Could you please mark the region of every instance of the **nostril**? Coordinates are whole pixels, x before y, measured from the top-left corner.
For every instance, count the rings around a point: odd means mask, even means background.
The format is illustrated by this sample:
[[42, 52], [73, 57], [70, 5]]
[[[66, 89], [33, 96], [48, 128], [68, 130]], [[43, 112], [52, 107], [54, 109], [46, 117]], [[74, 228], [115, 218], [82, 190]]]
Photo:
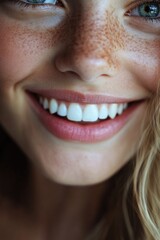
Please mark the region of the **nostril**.
[[110, 75], [106, 74], [102, 74], [101, 77], [108, 77]]
[[112, 75], [113, 75], [113, 69], [109, 68], [108, 64], [104, 59], [93, 56], [86, 56], [82, 53], [79, 53], [79, 55], [75, 55], [74, 53], [70, 53], [70, 54], [65, 52], [65, 54], [60, 53], [56, 58], [55, 61], [55, 65], [58, 71], [62, 73], [64, 73], [69, 76], [73, 76], [83, 81], [92, 82], [96, 80], [100, 77], [108, 77]]

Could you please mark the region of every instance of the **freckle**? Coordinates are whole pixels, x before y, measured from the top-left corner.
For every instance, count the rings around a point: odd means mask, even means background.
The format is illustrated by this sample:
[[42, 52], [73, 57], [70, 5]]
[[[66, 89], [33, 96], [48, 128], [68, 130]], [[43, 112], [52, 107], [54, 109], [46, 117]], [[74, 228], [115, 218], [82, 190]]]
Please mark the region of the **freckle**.
[[107, 12], [103, 15], [92, 13], [88, 11], [82, 14], [80, 13], [72, 17], [71, 21], [70, 40], [69, 44], [68, 49], [71, 49], [74, 53], [74, 60], [77, 61], [80, 55], [83, 54], [83, 56], [97, 58], [103, 58], [107, 62], [110, 67], [117, 67], [117, 62], [115, 56], [116, 52], [120, 49], [124, 48], [125, 44], [125, 40], [123, 36], [124, 34], [124, 30], [123, 28], [115, 17]]
[[132, 38], [132, 51], [134, 47], [135, 49], [135, 51], [139, 51], [143, 53], [144, 54], [153, 54], [153, 50], [154, 52], [157, 51], [157, 54], [160, 55], [160, 52], [157, 50], [160, 50], [160, 40], [154, 40], [156, 39], [151, 40], [141, 39], [139, 37], [138, 41], [134, 38]]
[[28, 55], [39, 54], [39, 52], [44, 50], [53, 48], [56, 43], [64, 38], [64, 24], [62, 24], [52, 29], [45, 29], [47, 28], [41, 29], [36, 29], [35, 26], [22, 26], [22, 24], [16, 24], [13, 28], [12, 24], [6, 32], [10, 32], [11, 39], [8, 39], [8, 43], [9, 42], [16, 47], [22, 51], [23, 51], [24, 55]]

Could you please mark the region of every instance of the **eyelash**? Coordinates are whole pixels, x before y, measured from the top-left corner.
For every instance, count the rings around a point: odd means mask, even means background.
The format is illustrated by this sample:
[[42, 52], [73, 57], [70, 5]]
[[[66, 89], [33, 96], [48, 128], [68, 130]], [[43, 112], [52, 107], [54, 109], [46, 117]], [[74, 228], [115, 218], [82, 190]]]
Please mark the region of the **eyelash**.
[[[22, 2], [24, 1], [18, 0], [9, 0], [7, 1], [11, 2], [16, 5], [20, 7], [26, 8], [30, 8], [34, 9], [35, 8], [44, 6], [45, 5], [44, 4], [38, 3], [37, 4], [35, 3], [31, 4], [33, 3]], [[46, 5], [52, 6], [50, 5], [56, 6], [60, 6], [60, 7], [64, 6], [62, 2], [59, 0], [57, 0], [55, 4], [51, 4], [49, 3], [45, 4]]]
[[[152, 0], [146, 0], [148, 1], [145, 0], [141, 1], [143, 0], [138, 0], [138, 2], [136, 2], [136, 4], [133, 3], [132, 9], [128, 11], [125, 15], [128, 16], [132, 16], [131, 14], [133, 10], [139, 7], [144, 4], [148, 3], [149, 4], [154, 3], [152, 4], [157, 3], [160, 5], [160, 0], [154, 0], [150, 1]], [[151, 17], [147, 17], [139, 16], [135, 16], [141, 18], [145, 21], [155, 23], [160, 22], [160, 17], [155, 17], [157, 18]]]

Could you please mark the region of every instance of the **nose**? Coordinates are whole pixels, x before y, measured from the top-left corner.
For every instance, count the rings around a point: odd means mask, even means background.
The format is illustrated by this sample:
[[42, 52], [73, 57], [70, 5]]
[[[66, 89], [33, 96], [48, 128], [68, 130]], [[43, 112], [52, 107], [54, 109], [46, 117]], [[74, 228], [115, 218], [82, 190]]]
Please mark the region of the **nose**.
[[113, 33], [106, 29], [107, 27], [106, 21], [101, 13], [99, 18], [98, 15], [88, 14], [83, 13], [75, 16], [70, 20], [69, 25], [70, 30], [67, 35], [67, 38], [62, 48], [56, 57], [55, 63], [58, 70], [63, 73], [75, 75], [78, 79], [89, 82], [92, 82], [102, 76], [111, 76], [114, 74], [116, 67], [116, 61], [114, 47], [111, 43], [109, 35], [113, 35]]
[[107, 72], [108, 69], [107, 69], [105, 60], [100, 58], [97, 58], [91, 55], [87, 56], [82, 52], [77, 53], [72, 51], [63, 53], [64, 54], [57, 58], [56, 67], [62, 72], [63, 72], [74, 75], [80, 79], [84, 81], [91, 82], [95, 80], [99, 77], [103, 76], [107, 76], [109, 75], [109, 71]]

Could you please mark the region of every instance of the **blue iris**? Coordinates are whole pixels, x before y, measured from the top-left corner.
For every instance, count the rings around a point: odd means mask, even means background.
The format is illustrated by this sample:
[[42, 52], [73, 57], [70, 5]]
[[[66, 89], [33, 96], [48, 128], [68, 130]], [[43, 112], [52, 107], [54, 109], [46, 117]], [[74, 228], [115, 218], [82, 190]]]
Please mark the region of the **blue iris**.
[[40, 4], [45, 2], [45, 0], [27, 0], [28, 3], [35, 4]]
[[138, 9], [140, 16], [143, 17], [155, 18], [158, 17], [158, 16], [160, 12], [160, 7], [159, 3], [153, 2], [151, 3], [149, 3], [141, 4]]

